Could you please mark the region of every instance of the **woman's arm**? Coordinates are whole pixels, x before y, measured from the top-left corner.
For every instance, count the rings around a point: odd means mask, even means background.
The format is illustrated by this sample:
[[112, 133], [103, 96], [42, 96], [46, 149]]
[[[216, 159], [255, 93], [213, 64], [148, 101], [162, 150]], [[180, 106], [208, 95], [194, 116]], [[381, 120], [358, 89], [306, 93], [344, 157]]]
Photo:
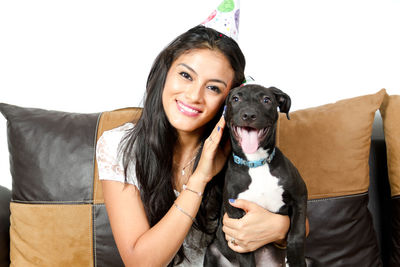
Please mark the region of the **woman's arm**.
[[[227, 214], [224, 215], [223, 222], [223, 229], [227, 242], [234, 236], [236, 245], [228, 242], [229, 247], [233, 250], [241, 253], [253, 251], [269, 243], [274, 242], [282, 246], [285, 246], [285, 239], [290, 227], [290, 220], [288, 216], [272, 213], [260, 206], [252, 202], [238, 198], [232, 205], [243, 210], [247, 213], [240, 219], [235, 219], [229, 218]], [[306, 236], [309, 232], [309, 226], [308, 219], [306, 219]]]
[[[195, 217], [201, 203], [201, 197], [198, 195], [188, 190], [183, 190], [175, 202], [178, 207], [173, 205], [162, 219], [152, 227], [150, 227], [143, 204], [140, 197], [140, 193], [136, 186], [132, 185], [127, 185], [120, 182], [102, 180], [104, 198], [114, 238], [123, 261], [126, 266], [165, 266], [172, 260], [182, 244], [192, 224], [192, 218]], [[212, 138], [206, 140], [197, 169], [189, 179], [187, 187], [198, 192], [203, 192], [206, 184], [214, 175], [220, 171], [224, 163], [219, 153], [227, 155], [227, 151], [221, 151], [218, 145], [222, 134], [222, 130], [225, 125], [225, 121], [222, 118], [211, 134]], [[214, 160], [217, 156], [218, 160]]]
[[[157, 224], [150, 228], [138, 189], [133, 185], [125, 185], [122, 183], [114, 181], [102, 181], [103, 193], [108, 214], [114, 238], [123, 261], [126, 266], [165, 266], [171, 261], [179, 249], [192, 224], [192, 220], [173, 205], [167, 213]], [[194, 218], [201, 202], [200, 197], [190, 192], [183, 191], [175, 202], [183, 209]], [[196, 180], [201, 181], [202, 180], [192, 177], [188, 185], [203, 191], [204, 187], [198, 181], [196, 186]]]

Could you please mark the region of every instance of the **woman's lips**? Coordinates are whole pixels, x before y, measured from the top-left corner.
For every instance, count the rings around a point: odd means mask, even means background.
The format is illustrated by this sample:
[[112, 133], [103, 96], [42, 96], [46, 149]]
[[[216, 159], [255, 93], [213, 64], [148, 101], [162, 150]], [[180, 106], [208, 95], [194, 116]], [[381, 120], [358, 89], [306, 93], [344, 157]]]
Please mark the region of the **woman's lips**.
[[193, 107], [187, 105], [178, 100], [176, 100], [177, 106], [180, 111], [184, 114], [188, 116], [194, 117], [198, 116], [201, 112], [200, 110]]

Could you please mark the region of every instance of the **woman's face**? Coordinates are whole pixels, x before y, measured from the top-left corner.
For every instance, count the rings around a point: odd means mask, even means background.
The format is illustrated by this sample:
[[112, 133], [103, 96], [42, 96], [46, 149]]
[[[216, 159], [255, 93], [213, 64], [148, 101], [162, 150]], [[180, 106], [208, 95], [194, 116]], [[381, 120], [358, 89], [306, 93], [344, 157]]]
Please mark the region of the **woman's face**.
[[176, 128], [178, 132], [185, 132], [190, 133], [201, 132], [207, 122], [208, 122], [215, 116], [225, 99], [231, 87], [234, 76], [234, 72], [229, 62], [221, 52], [208, 49], [196, 49], [183, 54], [174, 61], [168, 72], [162, 96], [163, 107], [168, 119], [172, 126]]

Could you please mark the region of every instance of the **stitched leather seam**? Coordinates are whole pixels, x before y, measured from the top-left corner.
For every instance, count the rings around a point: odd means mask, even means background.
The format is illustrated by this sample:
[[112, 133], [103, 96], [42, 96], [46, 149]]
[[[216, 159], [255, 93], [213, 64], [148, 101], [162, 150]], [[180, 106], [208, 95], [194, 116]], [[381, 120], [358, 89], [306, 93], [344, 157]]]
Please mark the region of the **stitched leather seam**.
[[93, 165], [92, 163], [93, 169], [93, 181], [94, 185], [92, 198], [95, 203], [95, 198], [97, 198], [97, 186], [95, 174], [96, 155], [96, 151], [98, 132], [99, 128], [100, 120], [103, 114], [104, 113], [100, 113], [97, 119], [96, 130], [95, 129], [94, 144], [93, 161]]
[[94, 266], [97, 267], [97, 255], [96, 238], [97, 238], [96, 233], [96, 225], [97, 227], [96, 221], [96, 217], [95, 210], [96, 212], [95, 206], [97, 205], [92, 205], [92, 209], [93, 225], [93, 248], [94, 262]]
[[368, 195], [368, 192], [366, 192], [364, 193], [356, 194], [352, 195], [342, 196], [332, 197], [316, 199], [311, 199], [307, 201], [309, 202], [317, 202], [329, 200], [334, 200], [341, 199], [352, 198], [364, 196]]
[[93, 204], [93, 200], [89, 200], [73, 201], [50, 201], [40, 200], [30, 201], [26, 201], [11, 199], [11, 202], [17, 203], [34, 204]]

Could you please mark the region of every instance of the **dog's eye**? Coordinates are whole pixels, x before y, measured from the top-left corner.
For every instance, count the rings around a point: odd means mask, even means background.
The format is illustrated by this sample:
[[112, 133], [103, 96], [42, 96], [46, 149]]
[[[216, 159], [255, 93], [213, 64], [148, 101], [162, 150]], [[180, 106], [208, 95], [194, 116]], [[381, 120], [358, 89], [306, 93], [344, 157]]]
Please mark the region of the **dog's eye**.
[[232, 99], [233, 102], [238, 102], [239, 101], [239, 97], [235, 96], [233, 96]]
[[263, 99], [263, 103], [270, 103], [271, 101], [272, 100], [268, 97], [264, 97]]

